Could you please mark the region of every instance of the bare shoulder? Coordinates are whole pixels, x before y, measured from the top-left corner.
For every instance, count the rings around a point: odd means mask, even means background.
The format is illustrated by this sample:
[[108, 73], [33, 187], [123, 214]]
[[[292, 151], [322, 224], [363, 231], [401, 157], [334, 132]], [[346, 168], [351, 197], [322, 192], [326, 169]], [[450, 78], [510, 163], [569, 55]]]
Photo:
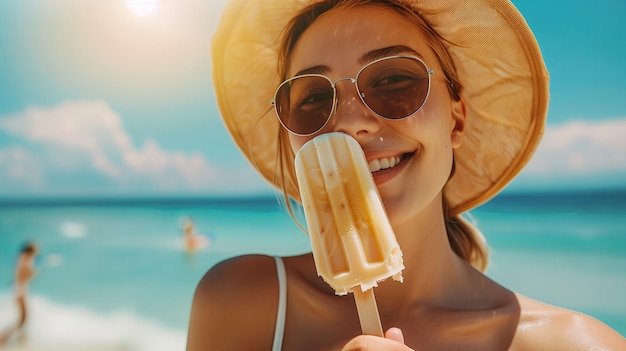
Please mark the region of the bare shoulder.
[[513, 351], [540, 350], [626, 350], [626, 339], [616, 331], [600, 321], [586, 314], [542, 303], [521, 295], [517, 294], [521, 312], [517, 330], [511, 349]]
[[187, 351], [214, 349], [226, 350], [235, 349], [271, 349], [278, 299], [278, 286], [275, 262], [273, 257], [258, 255], [236, 257], [219, 263], [210, 269], [199, 282], [193, 298], [188, 334]]

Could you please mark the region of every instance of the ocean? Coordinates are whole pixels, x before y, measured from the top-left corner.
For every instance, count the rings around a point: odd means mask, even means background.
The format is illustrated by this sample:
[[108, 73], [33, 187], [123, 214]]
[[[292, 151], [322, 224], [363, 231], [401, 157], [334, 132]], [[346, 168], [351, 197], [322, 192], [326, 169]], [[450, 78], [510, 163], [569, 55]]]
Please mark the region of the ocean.
[[[184, 350], [190, 306], [196, 284], [210, 267], [223, 259], [242, 254], [294, 255], [310, 251], [308, 239], [273, 196], [250, 198], [192, 199], [66, 200], [0, 200], [0, 333], [18, 319], [12, 288], [13, 270], [19, 249], [27, 241], [35, 242], [40, 250], [36, 263], [37, 274], [29, 286], [30, 312], [28, 324], [28, 340], [35, 345], [61, 345], [66, 348], [93, 350], [97, 347], [131, 351], [167, 351]], [[490, 202], [472, 211], [471, 215], [487, 239], [491, 251], [488, 275], [506, 287], [538, 300], [591, 314], [626, 335], [626, 208], [626, 191], [585, 192], [526, 194], [501, 194]], [[192, 218], [197, 231], [210, 239], [210, 245], [192, 254], [185, 253], [182, 242], [182, 220], [186, 217]]]

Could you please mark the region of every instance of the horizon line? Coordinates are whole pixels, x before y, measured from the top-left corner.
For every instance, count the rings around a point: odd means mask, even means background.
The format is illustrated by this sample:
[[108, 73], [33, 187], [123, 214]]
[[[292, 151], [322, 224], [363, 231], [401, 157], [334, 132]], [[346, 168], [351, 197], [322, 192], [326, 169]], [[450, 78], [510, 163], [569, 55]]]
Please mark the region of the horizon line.
[[[104, 195], [60, 195], [14, 196], [0, 199], [0, 207], [19, 206], [70, 206], [74, 205], [78, 206], [135, 205], [173, 205], [177, 204], [194, 205], [219, 205], [224, 206], [235, 205], [239, 206], [243, 204], [257, 206], [278, 205], [282, 200], [281, 194], [268, 192], [269, 193], [239, 194], [173, 195]], [[626, 188], [620, 187], [609, 187], [593, 189], [535, 189], [502, 191], [486, 203], [488, 203], [497, 198], [503, 198], [537, 197], [546, 196], [552, 197], [559, 196], [602, 196], [609, 195], [626, 197]]]

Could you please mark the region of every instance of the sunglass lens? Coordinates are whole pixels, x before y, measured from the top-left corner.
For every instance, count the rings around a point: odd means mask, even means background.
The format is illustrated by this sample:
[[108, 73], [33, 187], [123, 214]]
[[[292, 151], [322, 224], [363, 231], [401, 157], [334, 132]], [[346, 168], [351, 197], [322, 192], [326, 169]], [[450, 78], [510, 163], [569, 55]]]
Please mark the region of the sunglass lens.
[[325, 78], [318, 76], [301, 76], [287, 81], [281, 85], [277, 92], [275, 99], [275, 106], [277, 114], [285, 127], [296, 134], [305, 135], [313, 134], [322, 128], [328, 120], [333, 107], [334, 93], [331, 83]]
[[409, 116], [421, 108], [427, 97], [429, 90], [429, 75], [424, 64], [415, 59], [407, 57], [401, 57], [383, 60], [366, 67], [359, 75], [357, 83], [366, 104], [377, 114], [387, 119], [401, 119]]

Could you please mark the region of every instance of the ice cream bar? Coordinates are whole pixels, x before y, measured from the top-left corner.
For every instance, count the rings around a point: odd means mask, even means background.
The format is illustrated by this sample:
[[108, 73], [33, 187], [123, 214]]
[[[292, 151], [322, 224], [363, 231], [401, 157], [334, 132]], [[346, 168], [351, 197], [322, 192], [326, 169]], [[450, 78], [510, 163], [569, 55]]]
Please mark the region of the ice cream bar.
[[[363, 151], [356, 140], [344, 133], [326, 133], [309, 141], [297, 152], [295, 160], [296, 173], [317, 272], [340, 296], [353, 291], [359, 305], [357, 294], [373, 290], [379, 281], [390, 277], [402, 281], [401, 272], [404, 268], [401, 251], [383, 206]], [[372, 292], [374, 310], [378, 316]]]

